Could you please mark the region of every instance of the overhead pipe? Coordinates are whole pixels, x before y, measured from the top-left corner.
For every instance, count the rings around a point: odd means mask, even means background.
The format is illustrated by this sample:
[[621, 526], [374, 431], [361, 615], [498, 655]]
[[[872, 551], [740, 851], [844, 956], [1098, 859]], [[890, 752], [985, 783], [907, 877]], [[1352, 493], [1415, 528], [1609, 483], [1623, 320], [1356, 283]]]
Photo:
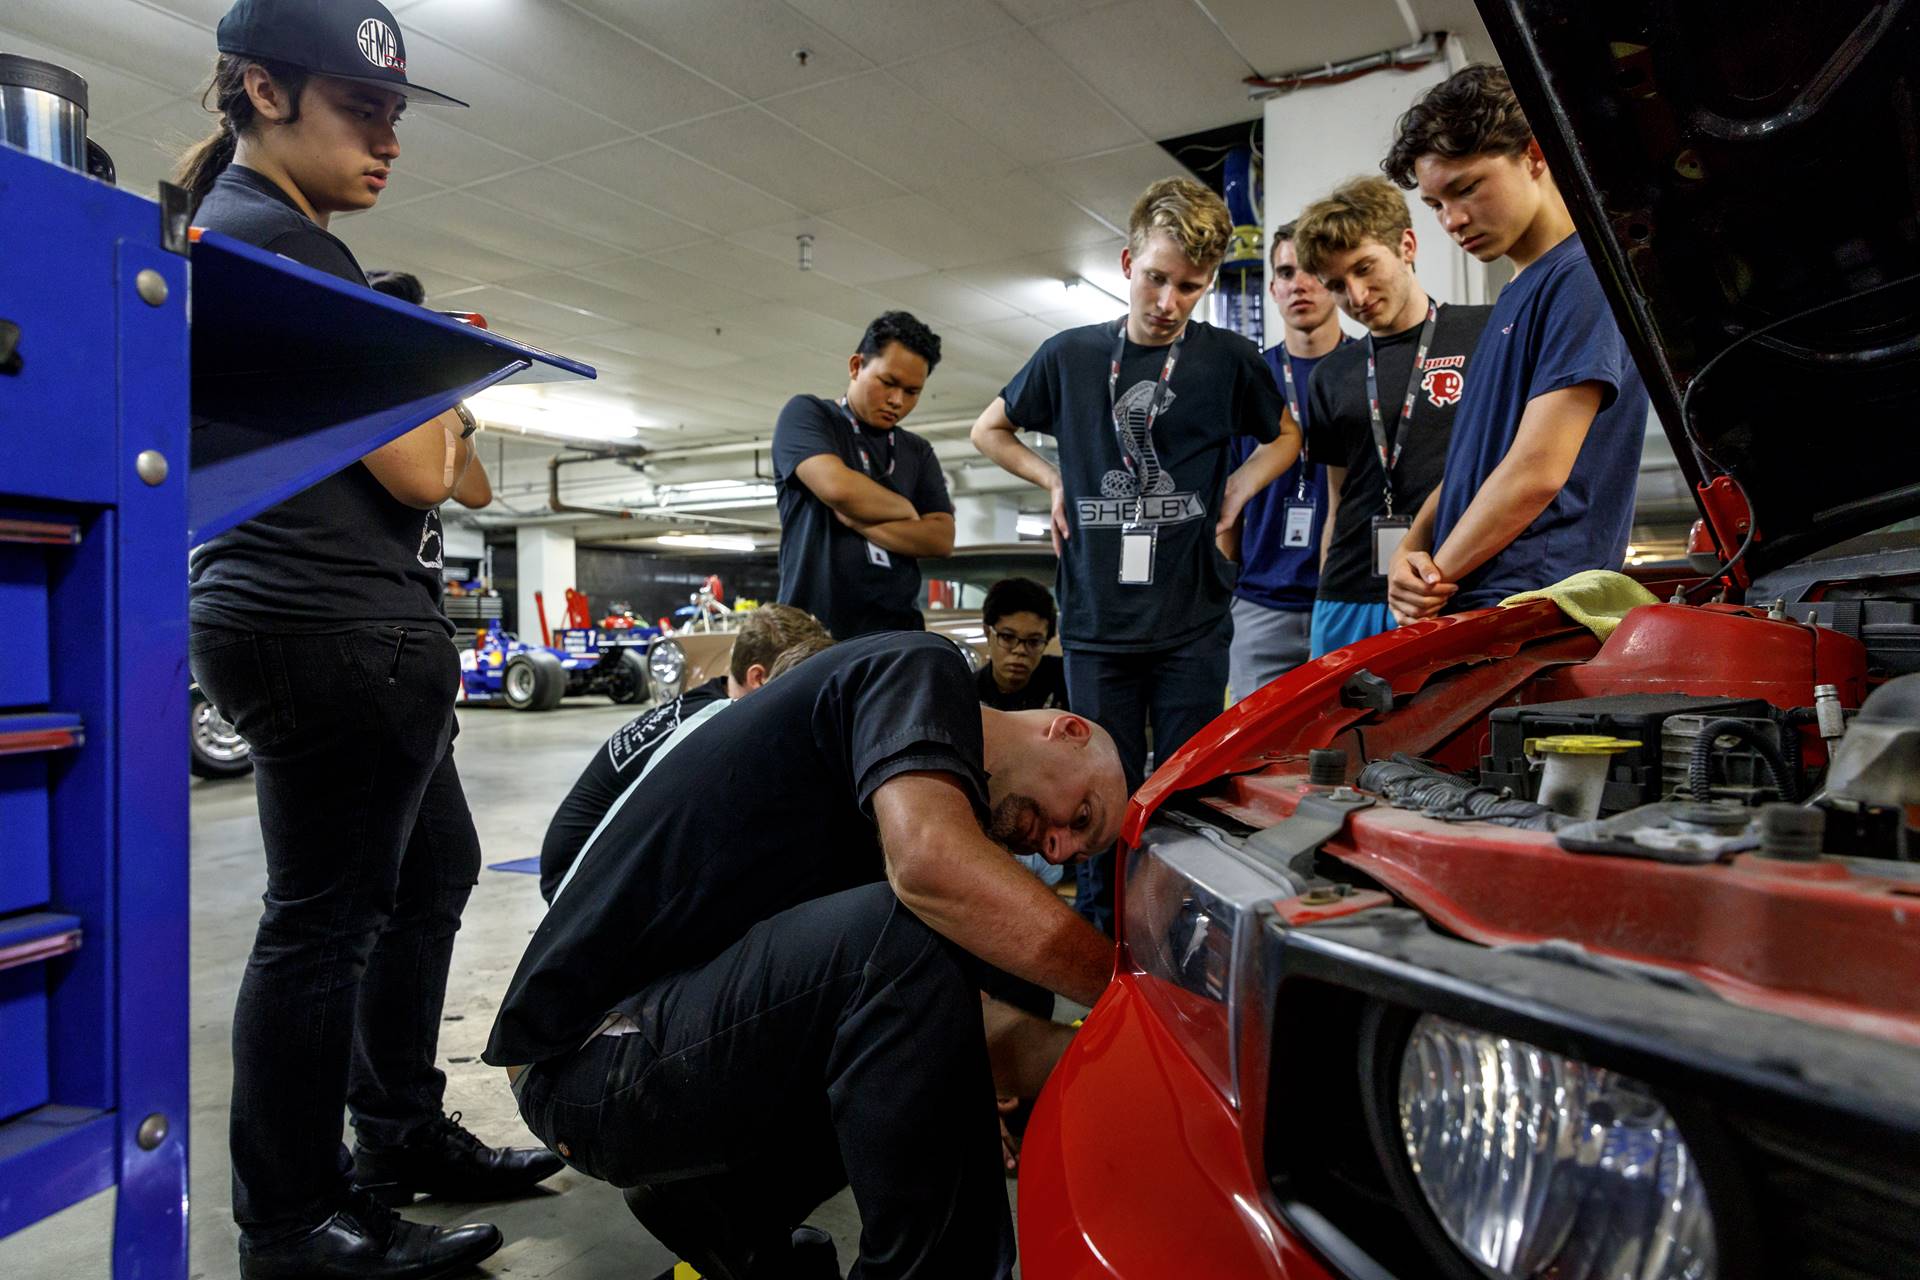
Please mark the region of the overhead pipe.
[[1257, 102], [1302, 88], [1342, 84], [1373, 72], [1385, 70], [1413, 70], [1427, 65], [1442, 58], [1447, 33], [1427, 33], [1412, 44], [1350, 60], [1287, 72], [1277, 76], [1249, 76], [1243, 82], [1249, 86], [1249, 98]]

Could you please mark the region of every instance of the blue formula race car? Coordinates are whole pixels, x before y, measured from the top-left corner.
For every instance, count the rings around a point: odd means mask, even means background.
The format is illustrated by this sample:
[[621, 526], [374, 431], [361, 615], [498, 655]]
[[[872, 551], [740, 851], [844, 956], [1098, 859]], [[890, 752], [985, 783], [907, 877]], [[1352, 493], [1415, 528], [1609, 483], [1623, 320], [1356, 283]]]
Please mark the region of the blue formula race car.
[[648, 695], [645, 648], [658, 631], [657, 627], [564, 629], [553, 634], [554, 647], [529, 645], [511, 633], [494, 627], [477, 635], [473, 645], [461, 653], [462, 679], [457, 701], [465, 703], [503, 702], [517, 711], [550, 711], [566, 696], [603, 694], [617, 704], [639, 703]]

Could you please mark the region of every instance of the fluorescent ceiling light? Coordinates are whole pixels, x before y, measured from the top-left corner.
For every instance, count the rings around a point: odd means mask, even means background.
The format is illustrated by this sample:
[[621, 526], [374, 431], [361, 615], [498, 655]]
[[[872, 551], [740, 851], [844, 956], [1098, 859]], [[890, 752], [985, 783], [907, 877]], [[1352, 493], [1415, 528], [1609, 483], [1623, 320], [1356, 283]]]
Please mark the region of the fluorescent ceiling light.
[[777, 494], [772, 483], [741, 481], [704, 481], [659, 486], [654, 492], [654, 502], [680, 510], [710, 510], [733, 506], [756, 505], [772, 502]]
[[756, 550], [756, 543], [752, 538], [744, 536], [689, 534], [668, 534], [658, 536], [654, 540], [657, 544], [669, 547], [743, 552], [750, 552]]
[[1050, 524], [1049, 517], [1038, 515], [1020, 515], [1016, 522], [1016, 533], [1023, 538], [1040, 538], [1048, 535]]
[[567, 439], [616, 442], [638, 439], [639, 431], [630, 414], [623, 414], [602, 405], [559, 399], [533, 399], [490, 389], [468, 398], [467, 405], [486, 426]]

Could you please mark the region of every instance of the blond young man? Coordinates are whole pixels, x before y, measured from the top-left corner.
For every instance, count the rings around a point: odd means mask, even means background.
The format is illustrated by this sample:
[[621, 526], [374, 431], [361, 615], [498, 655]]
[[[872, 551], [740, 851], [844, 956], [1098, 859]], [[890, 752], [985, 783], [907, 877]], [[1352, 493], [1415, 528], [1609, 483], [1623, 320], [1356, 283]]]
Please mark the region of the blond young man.
[[1440, 306], [1429, 297], [1413, 271], [1418, 246], [1406, 200], [1391, 183], [1376, 177], [1353, 180], [1305, 209], [1295, 229], [1295, 249], [1300, 265], [1323, 281], [1341, 309], [1367, 327], [1367, 337], [1330, 353], [1314, 370], [1308, 394], [1309, 454], [1327, 467], [1330, 498], [1324, 560], [1311, 624], [1313, 658], [1393, 628], [1385, 577], [1393, 544], [1441, 481], [1455, 413], [1473, 379], [1468, 363], [1490, 310], [1486, 307]]
[[[1050, 491], [1068, 691], [1073, 706], [1113, 734], [1131, 787], [1144, 780], [1149, 723], [1158, 760], [1164, 760], [1221, 710], [1227, 680], [1234, 570], [1215, 544], [1215, 536], [1233, 527], [1248, 499], [1286, 471], [1298, 457], [1302, 438], [1259, 351], [1243, 337], [1189, 318], [1214, 278], [1231, 234], [1231, 219], [1220, 197], [1188, 178], [1153, 183], [1134, 206], [1120, 266], [1130, 285], [1126, 317], [1062, 332], [1044, 344], [971, 428], [974, 445], [999, 466]], [[1112, 931], [1111, 854], [1102, 854], [1079, 867], [1079, 909], [1095, 924]], [[1021, 429], [1054, 436], [1060, 465], [1049, 464], [1017, 437]], [[1236, 469], [1228, 445], [1241, 435], [1261, 445]]]

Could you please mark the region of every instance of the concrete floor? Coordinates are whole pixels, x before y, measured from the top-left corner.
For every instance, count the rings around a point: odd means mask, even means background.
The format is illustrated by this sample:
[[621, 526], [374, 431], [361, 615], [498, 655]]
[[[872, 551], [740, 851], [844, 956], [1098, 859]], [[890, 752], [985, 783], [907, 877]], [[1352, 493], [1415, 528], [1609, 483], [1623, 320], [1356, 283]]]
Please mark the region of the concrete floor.
[[[192, 797], [192, 1037], [189, 1276], [194, 1280], [226, 1280], [237, 1275], [236, 1232], [230, 1216], [226, 1128], [231, 1075], [229, 1041], [235, 992], [258, 918], [264, 873], [254, 796], [250, 781], [194, 781]], [[593, 748], [633, 713], [595, 699], [578, 699], [548, 714], [519, 714], [495, 708], [462, 709], [458, 761], [488, 864], [536, 855], [549, 818]], [[439, 1060], [448, 1077], [446, 1105], [487, 1142], [532, 1145], [502, 1074], [478, 1061], [500, 997], [543, 910], [535, 876], [485, 869], [470, 900], [454, 954]], [[675, 1260], [632, 1219], [616, 1190], [567, 1169], [533, 1198], [485, 1207], [420, 1202], [408, 1214], [418, 1220], [447, 1223], [481, 1220], [497, 1223], [508, 1242], [483, 1268], [485, 1274], [522, 1280], [650, 1280]], [[112, 1191], [0, 1241], [0, 1276], [34, 1280], [94, 1280], [110, 1275]], [[844, 1272], [857, 1256], [859, 1219], [850, 1194], [844, 1191], [818, 1210], [811, 1221], [834, 1236]]]

